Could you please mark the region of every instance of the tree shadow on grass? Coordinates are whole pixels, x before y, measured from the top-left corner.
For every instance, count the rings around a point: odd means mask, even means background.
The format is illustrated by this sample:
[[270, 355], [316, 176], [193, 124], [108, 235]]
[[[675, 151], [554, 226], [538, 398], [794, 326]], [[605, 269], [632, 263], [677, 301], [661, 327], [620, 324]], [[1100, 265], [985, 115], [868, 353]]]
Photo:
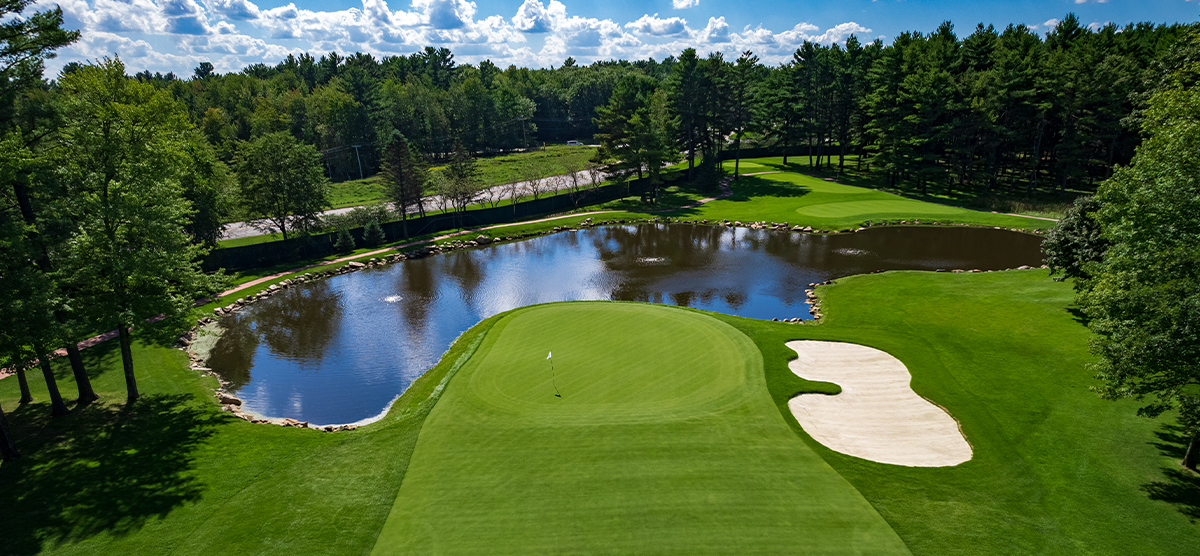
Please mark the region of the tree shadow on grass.
[[[1180, 512], [1195, 522], [1200, 520], [1200, 475], [1179, 466], [1163, 468], [1163, 480], [1150, 482], [1141, 487], [1152, 500], [1164, 501], [1175, 505]], [[1185, 453], [1190, 437], [1180, 425], [1164, 425], [1164, 427], [1155, 433], [1159, 441], [1152, 443], [1163, 455], [1171, 458], [1177, 462], [1181, 461]]]
[[0, 536], [0, 554], [36, 554], [46, 546], [78, 542], [100, 535], [122, 536], [137, 531], [150, 520], [167, 516], [172, 510], [200, 498], [205, 486], [193, 473], [194, 451], [215, 432], [216, 426], [232, 418], [196, 402], [194, 397], [186, 395], [145, 395], [132, 406], [96, 404], [81, 408], [66, 417], [51, 420], [41, 404], [22, 406], [10, 418], [23, 458], [0, 466], [0, 497], [5, 533]]

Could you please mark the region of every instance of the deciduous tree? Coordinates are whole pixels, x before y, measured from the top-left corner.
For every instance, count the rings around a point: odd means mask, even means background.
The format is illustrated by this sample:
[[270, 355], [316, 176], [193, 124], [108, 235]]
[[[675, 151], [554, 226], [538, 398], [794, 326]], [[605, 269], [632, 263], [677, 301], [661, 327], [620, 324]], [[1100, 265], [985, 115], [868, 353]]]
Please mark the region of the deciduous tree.
[[239, 150], [237, 161], [237, 174], [240, 181], [242, 199], [246, 208], [253, 216], [265, 219], [287, 239], [289, 232], [309, 229], [318, 222], [320, 212], [329, 207], [330, 188], [321, 166], [320, 155], [313, 146], [301, 143], [285, 131], [265, 135], [243, 144]]
[[184, 108], [166, 92], [125, 77], [125, 66], [119, 59], [107, 59], [83, 67], [61, 79], [64, 107], [63, 122], [55, 150], [57, 175], [63, 193], [54, 205], [56, 215], [70, 223], [70, 234], [57, 252], [59, 262], [57, 270], [76, 291], [96, 323], [118, 329], [128, 397], [131, 402], [139, 396], [132, 357], [130, 328], [155, 315], [178, 316], [189, 310], [194, 300], [218, 290], [222, 279], [199, 271], [198, 260], [207, 250], [191, 241], [186, 231], [192, 211], [181, 184], [181, 173], [190, 170], [185, 145], [192, 128]]
[[[1094, 276], [1080, 296], [1080, 303], [1096, 335], [1091, 348], [1101, 357], [1095, 368], [1104, 385], [1098, 390], [1106, 398], [1148, 399], [1138, 414], [1153, 417], [1175, 409], [1191, 437], [1183, 463], [1194, 470], [1200, 460], [1200, 86], [1186, 75], [1197, 75], [1200, 65], [1192, 61], [1186, 71], [1177, 72], [1177, 85], [1153, 96], [1144, 115], [1143, 130], [1148, 136], [1129, 167], [1120, 168], [1099, 188], [1097, 198], [1103, 205], [1098, 214], [1104, 237], [1110, 244], [1103, 261], [1094, 268]], [[1200, 52], [1200, 38], [1194, 34], [1187, 38]]]

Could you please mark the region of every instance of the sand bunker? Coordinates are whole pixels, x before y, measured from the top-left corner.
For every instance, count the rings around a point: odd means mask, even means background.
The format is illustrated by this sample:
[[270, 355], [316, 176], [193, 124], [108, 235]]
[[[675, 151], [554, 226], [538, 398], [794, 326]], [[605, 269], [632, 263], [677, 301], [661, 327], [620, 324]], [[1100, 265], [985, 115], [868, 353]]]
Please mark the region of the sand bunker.
[[799, 358], [789, 363], [790, 369], [804, 379], [837, 383], [843, 390], [837, 395], [804, 394], [789, 400], [789, 408], [803, 429], [815, 439], [835, 451], [877, 462], [916, 467], [953, 466], [972, 459], [972, 449], [960, 431], [957, 422], [944, 410], [916, 394], [910, 387], [911, 375], [901, 362], [885, 352], [857, 344], [817, 341], [792, 341], [785, 345], [798, 353]]

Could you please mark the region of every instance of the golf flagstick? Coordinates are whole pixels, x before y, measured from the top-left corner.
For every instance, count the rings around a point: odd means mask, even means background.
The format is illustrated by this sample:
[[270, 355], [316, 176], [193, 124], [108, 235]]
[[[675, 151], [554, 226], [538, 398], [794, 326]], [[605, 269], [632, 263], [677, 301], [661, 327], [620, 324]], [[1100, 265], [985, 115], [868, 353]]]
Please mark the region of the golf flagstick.
[[552, 358], [552, 351], [548, 351], [547, 360], [549, 360], [551, 364], [552, 376], [552, 383], [554, 387], [556, 393], [556, 397], [562, 397], [558, 390], [556, 384], [556, 379], [554, 371], [553, 363]]

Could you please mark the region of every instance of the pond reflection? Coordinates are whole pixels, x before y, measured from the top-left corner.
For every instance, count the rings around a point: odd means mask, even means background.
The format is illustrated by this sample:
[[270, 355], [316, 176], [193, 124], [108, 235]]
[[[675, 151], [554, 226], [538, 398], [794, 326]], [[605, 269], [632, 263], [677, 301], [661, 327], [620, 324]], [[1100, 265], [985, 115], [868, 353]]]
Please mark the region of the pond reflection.
[[681, 225], [614, 226], [554, 234], [511, 243], [427, 257], [293, 287], [221, 321], [227, 329], [207, 363], [233, 385], [249, 411], [272, 417], [289, 417], [318, 424], [349, 423], [373, 416], [439, 358], [454, 338], [481, 319], [520, 306], [563, 300], [624, 300], [675, 304], [755, 318], [810, 318], [804, 292], [808, 283], [881, 270], [920, 269], [1001, 269], [1040, 264], [1039, 237], [1000, 230], [961, 228], [880, 228], [853, 234], [821, 236], [796, 233]]

